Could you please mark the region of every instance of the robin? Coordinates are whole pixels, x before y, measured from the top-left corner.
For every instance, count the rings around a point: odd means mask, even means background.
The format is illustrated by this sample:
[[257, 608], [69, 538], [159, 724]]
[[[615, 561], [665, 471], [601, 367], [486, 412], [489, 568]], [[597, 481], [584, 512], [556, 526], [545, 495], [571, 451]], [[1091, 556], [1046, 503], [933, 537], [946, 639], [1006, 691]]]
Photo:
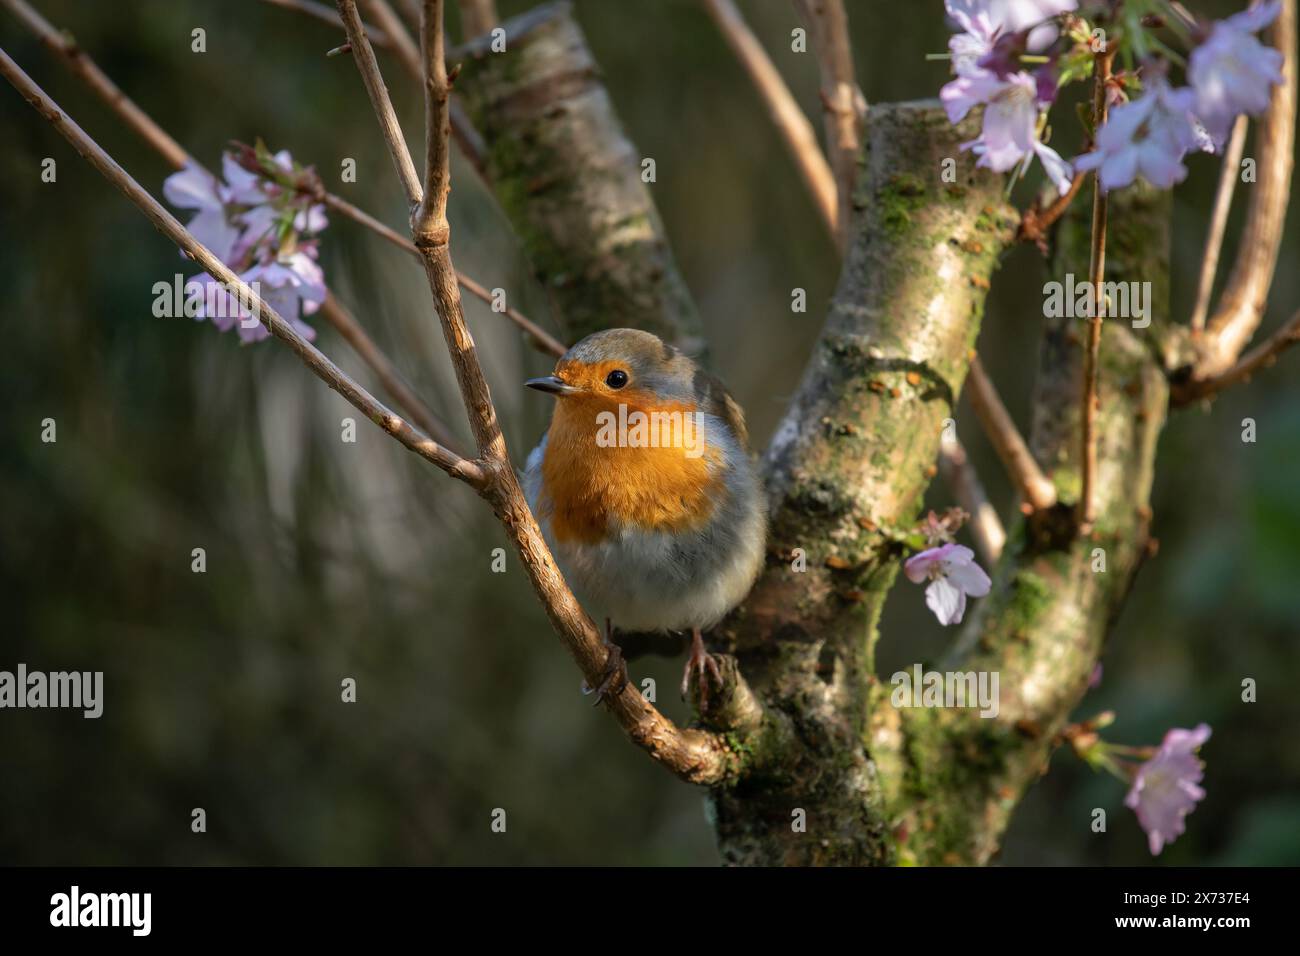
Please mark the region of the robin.
[[749, 453], [743, 411], [719, 381], [655, 335], [633, 329], [611, 329], [585, 337], [558, 360], [553, 374], [525, 383], [557, 398], [549, 430], [528, 458], [523, 488], [565, 578], [585, 608], [604, 615], [609, 656], [596, 701], [626, 680], [626, 669], [610, 623], [627, 632], [691, 631], [691, 651], [683, 673], [682, 694], [686, 696], [693, 673], [706, 704], [709, 678], [721, 683], [717, 663], [706, 651], [702, 636], [745, 597], [764, 564], [767, 506]]

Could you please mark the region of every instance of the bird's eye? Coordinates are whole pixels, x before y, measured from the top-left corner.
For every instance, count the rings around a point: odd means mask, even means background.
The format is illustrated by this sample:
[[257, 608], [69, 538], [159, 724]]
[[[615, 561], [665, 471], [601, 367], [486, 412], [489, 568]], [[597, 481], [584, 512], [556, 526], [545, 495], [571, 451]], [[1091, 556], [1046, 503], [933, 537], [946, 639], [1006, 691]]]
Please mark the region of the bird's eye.
[[626, 372], [619, 369], [615, 369], [608, 374], [605, 381], [608, 386], [613, 389], [621, 389], [628, 383], [628, 376]]

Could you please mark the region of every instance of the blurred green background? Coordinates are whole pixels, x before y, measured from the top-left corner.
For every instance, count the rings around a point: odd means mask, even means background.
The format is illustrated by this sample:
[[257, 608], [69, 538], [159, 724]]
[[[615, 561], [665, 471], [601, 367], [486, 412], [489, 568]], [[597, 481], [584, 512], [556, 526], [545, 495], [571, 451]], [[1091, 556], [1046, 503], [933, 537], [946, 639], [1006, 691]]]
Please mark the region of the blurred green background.
[[[492, 550], [507, 543], [475, 496], [362, 422], [356, 445], [340, 442], [340, 420], [356, 413], [275, 342], [246, 347], [207, 324], [151, 316], [152, 284], [191, 267], [7, 87], [0, 94], [0, 273], [4, 342], [0, 352], [0, 668], [104, 670], [105, 714], [96, 722], [69, 711], [0, 711], [0, 863], [325, 864], [717, 864], [701, 794], [658, 769], [579, 694], [579, 676], [548, 627], [516, 563], [491, 574]], [[1300, 863], [1300, 377], [1299, 353], [1204, 410], [1179, 412], [1163, 436], [1154, 504], [1159, 554], [1142, 572], [1105, 657], [1105, 680], [1079, 711], [1117, 710], [1114, 740], [1156, 744], [1167, 727], [1211, 723], [1205, 800], [1159, 863]], [[838, 273], [836, 258], [794, 168], [749, 83], [695, 0], [577, 0], [576, 9], [632, 141], [658, 164], [657, 201], [712, 340], [717, 368], [747, 410], [757, 443], [765, 443], [798, 379]], [[321, 169], [326, 185], [401, 228], [404, 204], [351, 59], [322, 55], [341, 40], [330, 27], [253, 0], [34, 0], [47, 17], [70, 30], [125, 91], [209, 166], [229, 139], [262, 139]], [[323, 238], [326, 277], [430, 401], [467, 437], [425, 283], [413, 262], [350, 222], [335, 220]], [[1037, 864], [1143, 864], [1152, 860], [1119, 785], [1061, 752], [1016, 815], [1001, 861]], [[936, 96], [947, 66], [923, 58], [947, 42], [939, 0], [849, 0], [860, 85], [871, 102]], [[1026, 422], [1045, 267], [1035, 249], [1016, 249], [998, 275], [980, 350], [1018, 420]], [[554, 325], [500, 214], [464, 164], [455, 165], [451, 213], [456, 264], [553, 330]], [[156, 196], [169, 170], [7, 16], [0, 11], [0, 45]], [[466, 304], [516, 461], [543, 432], [550, 403], [519, 384], [549, 366], [483, 305]], [[1174, 311], [1189, 314], [1218, 164], [1196, 156], [1174, 206]], [[937, 656], [951, 637], [926, 613], [921, 590], [901, 582], [885, 611], [881, 672]], [[795, 17], [787, 0], [749, 0], [740, 6], [820, 130], [815, 63], [788, 48]], [[1300, 214], [1293, 213], [1265, 330], [1300, 306]], [[964, 404], [958, 426], [1004, 516], [1014, 497]], [[412, 144], [423, 141], [418, 92], [387, 56], [386, 74]], [[679, 661], [647, 658], [632, 673], [657, 679], [661, 706], [680, 720]], [[364, 382], [371, 379], [329, 328], [317, 341]], [[810, 312], [790, 313], [791, 288], [808, 289]], [[1056, 114], [1061, 143], [1076, 138], [1067, 108]], [[1091, 808], [1107, 808], [1109, 832], [1091, 833]], [[338, 182], [343, 158], [357, 159], [358, 183]], [[190, 30], [207, 29], [207, 54], [190, 53]], [[1197, 12], [1222, 15], [1243, 4], [1195, 2]], [[1242, 678], [1259, 682], [1258, 703], [1240, 702]], [[358, 702], [340, 703], [342, 678], [357, 679]], [[1243, 205], [1238, 202], [1224, 258], [1231, 263]], [[190, 832], [193, 807], [207, 810], [208, 833]], [[190, 572], [192, 548], [207, 549], [207, 573]], [[1239, 440], [1245, 416], [1259, 423], [1256, 445]], [[39, 181], [44, 157], [57, 159], [57, 183]], [[57, 420], [58, 443], [40, 442], [45, 417]], [[507, 832], [491, 832], [493, 808], [507, 810]], [[507, 16], [530, 4], [497, 0]], [[931, 503], [951, 503], [938, 482]]]

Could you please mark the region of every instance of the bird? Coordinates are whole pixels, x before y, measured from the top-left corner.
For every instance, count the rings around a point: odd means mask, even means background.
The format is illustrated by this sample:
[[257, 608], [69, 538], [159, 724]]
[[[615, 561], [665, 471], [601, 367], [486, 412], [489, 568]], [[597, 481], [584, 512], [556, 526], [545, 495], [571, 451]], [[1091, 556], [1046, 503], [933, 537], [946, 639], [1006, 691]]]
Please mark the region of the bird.
[[606, 668], [596, 691], [596, 703], [627, 682], [626, 665], [613, 638], [614, 626], [626, 633], [691, 631], [691, 646], [680, 689], [685, 698], [694, 674], [703, 706], [707, 708], [710, 678], [721, 686], [721, 673], [702, 637], [744, 599], [764, 567], [768, 507], [757, 469], [750, 455], [743, 411], [721, 382], [676, 347], [645, 331], [615, 327], [586, 336], [559, 358], [551, 375], [528, 380], [526, 386], [556, 397], [549, 428], [527, 459], [523, 480], [524, 493], [564, 577], [587, 612], [605, 617]]

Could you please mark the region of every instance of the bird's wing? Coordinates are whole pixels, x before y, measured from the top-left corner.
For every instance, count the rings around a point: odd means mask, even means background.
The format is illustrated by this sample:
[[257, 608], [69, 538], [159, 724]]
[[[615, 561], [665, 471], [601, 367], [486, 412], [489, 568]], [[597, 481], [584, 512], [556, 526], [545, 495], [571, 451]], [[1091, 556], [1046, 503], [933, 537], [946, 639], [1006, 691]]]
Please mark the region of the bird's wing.
[[730, 394], [721, 381], [710, 373], [697, 369], [694, 383], [699, 405], [709, 413], [725, 421], [731, 428], [743, 448], [748, 449], [748, 433], [743, 410]]

